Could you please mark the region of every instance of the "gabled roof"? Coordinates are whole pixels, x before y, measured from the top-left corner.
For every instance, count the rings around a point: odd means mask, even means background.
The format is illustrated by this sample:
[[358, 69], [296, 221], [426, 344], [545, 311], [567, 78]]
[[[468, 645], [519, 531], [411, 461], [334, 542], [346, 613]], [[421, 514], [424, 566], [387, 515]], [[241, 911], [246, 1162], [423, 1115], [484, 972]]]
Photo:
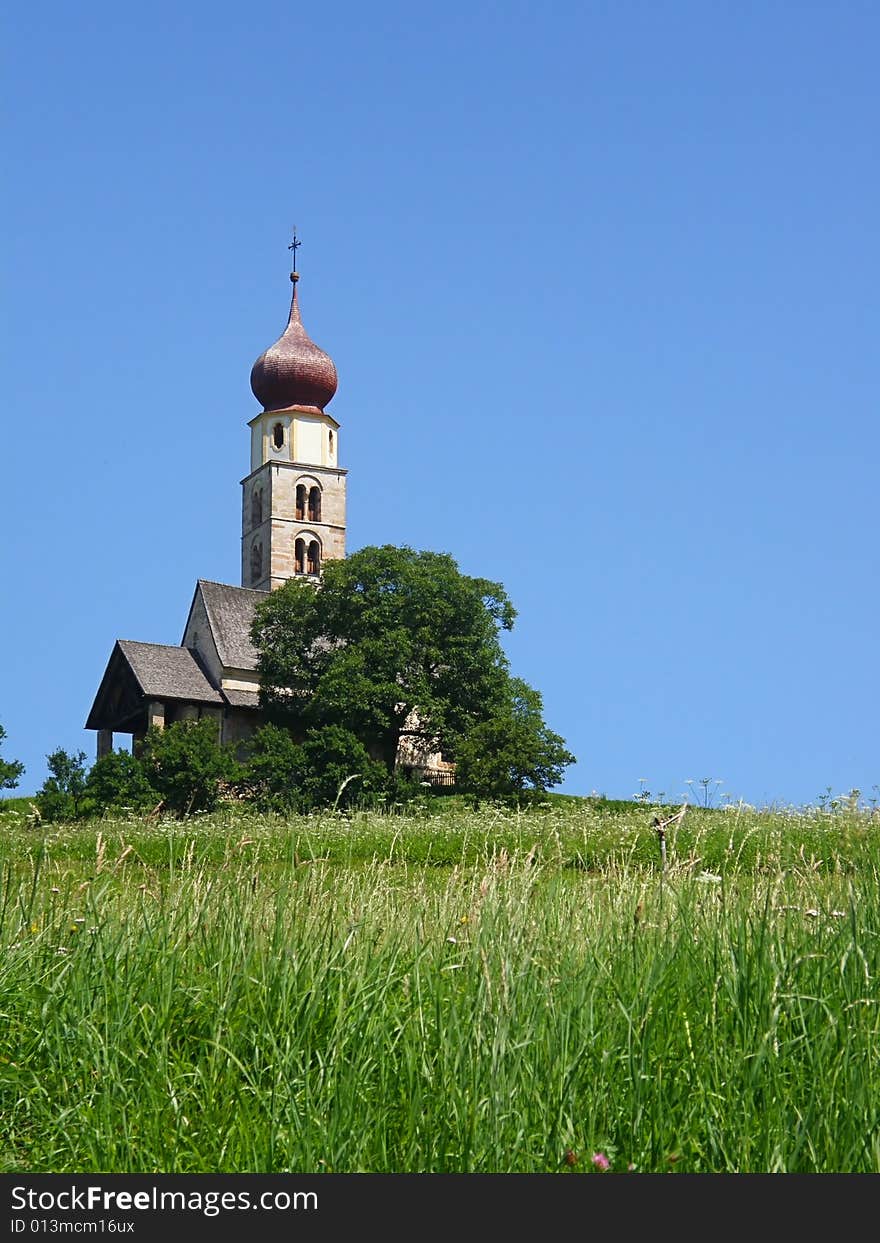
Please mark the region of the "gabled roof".
[[198, 580], [196, 592], [201, 593], [219, 658], [223, 667], [244, 670], [256, 670], [258, 658], [250, 638], [250, 630], [257, 603], [266, 598], [266, 592], [203, 580]]
[[170, 700], [221, 705], [225, 702], [220, 692], [211, 685], [191, 651], [183, 647], [119, 640], [114, 646], [86, 724], [87, 729], [124, 729], [143, 713], [145, 703], [150, 700]]
[[116, 644], [126, 659], [144, 695], [158, 699], [171, 699], [222, 704], [222, 696], [209, 682], [191, 650], [184, 647], [120, 640]]

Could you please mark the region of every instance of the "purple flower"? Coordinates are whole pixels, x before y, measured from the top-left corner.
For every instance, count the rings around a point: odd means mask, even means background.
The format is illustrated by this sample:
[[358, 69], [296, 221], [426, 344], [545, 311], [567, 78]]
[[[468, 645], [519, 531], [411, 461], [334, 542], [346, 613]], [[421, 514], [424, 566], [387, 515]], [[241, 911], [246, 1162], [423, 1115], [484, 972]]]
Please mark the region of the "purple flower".
[[606, 1154], [599, 1152], [595, 1152], [592, 1156], [591, 1161], [596, 1170], [600, 1172], [606, 1172], [610, 1167], [610, 1161]]

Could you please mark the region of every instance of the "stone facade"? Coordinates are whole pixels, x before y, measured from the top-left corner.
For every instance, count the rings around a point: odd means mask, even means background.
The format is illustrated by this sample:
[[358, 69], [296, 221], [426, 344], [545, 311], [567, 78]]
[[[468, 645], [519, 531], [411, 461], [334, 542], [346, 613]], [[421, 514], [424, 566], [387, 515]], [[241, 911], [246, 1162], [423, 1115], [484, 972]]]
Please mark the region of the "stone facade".
[[323, 561], [344, 558], [346, 530], [346, 470], [312, 463], [273, 460], [260, 465], [242, 481], [242, 544], [241, 581], [243, 586], [265, 591], [275, 589], [290, 578], [301, 575], [318, 578]]
[[223, 665], [218, 652], [212, 628], [207, 613], [204, 595], [197, 587], [180, 645], [190, 649], [196, 654], [209, 680], [215, 687], [219, 687], [223, 673]]

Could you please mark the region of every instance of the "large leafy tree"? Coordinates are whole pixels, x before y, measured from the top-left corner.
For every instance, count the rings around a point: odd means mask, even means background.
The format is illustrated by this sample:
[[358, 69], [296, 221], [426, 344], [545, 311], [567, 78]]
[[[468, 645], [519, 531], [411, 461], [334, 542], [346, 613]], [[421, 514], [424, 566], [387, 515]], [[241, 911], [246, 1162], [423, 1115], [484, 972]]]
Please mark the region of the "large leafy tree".
[[272, 720], [289, 728], [299, 739], [333, 725], [351, 733], [392, 773], [402, 739], [423, 752], [440, 750], [451, 759], [477, 726], [507, 713], [512, 695], [508, 662], [500, 641], [501, 632], [512, 628], [516, 612], [501, 584], [462, 574], [452, 556], [402, 547], [367, 547], [342, 560], [325, 563], [319, 589], [303, 579], [291, 579], [257, 607], [252, 636], [258, 651], [262, 702]]
[[478, 796], [488, 798], [523, 797], [559, 784], [566, 766], [576, 759], [567, 749], [561, 736], [548, 729], [543, 720], [541, 694], [520, 679], [511, 678], [503, 701], [494, 707], [491, 713], [460, 740], [457, 750], [456, 785]]
[[320, 589], [301, 579], [291, 579], [257, 608], [252, 636], [258, 649], [262, 700], [271, 718], [302, 732], [335, 724], [355, 735], [392, 772], [402, 736], [420, 746], [443, 745], [468, 728], [503, 691], [508, 663], [499, 641], [499, 630], [511, 628], [515, 613], [501, 585], [463, 575], [449, 555], [388, 546], [365, 548], [346, 559], [325, 563]]

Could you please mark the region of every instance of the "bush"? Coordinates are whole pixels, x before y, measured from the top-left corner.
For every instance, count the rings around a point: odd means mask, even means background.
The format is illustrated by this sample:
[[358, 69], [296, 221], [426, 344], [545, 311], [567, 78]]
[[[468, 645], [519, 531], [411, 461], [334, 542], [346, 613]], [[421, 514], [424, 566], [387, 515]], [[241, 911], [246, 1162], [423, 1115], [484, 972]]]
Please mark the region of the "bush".
[[389, 776], [384, 765], [372, 759], [355, 735], [339, 726], [326, 726], [308, 732], [301, 743], [296, 743], [289, 731], [275, 725], [266, 725], [256, 732], [251, 743], [246, 778], [251, 795], [261, 807], [281, 812], [306, 811], [320, 807], [348, 806], [353, 802], [378, 797], [389, 789]]
[[117, 808], [128, 808], [139, 810], [155, 805], [160, 796], [150, 783], [142, 762], [132, 754], [121, 750], [108, 753], [98, 759], [89, 773], [86, 782], [86, 794], [96, 809]]
[[245, 775], [245, 783], [249, 795], [260, 808], [284, 813], [295, 809], [298, 805], [298, 783], [301, 764], [301, 752], [288, 730], [268, 723], [255, 732], [249, 744]]
[[87, 776], [85, 752], [70, 754], [60, 748], [47, 756], [47, 763], [51, 774], [36, 795], [36, 802], [41, 816], [46, 820], [55, 821], [75, 819], [87, 813], [86, 786]]
[[339, 726], [329, 725], [309, 732], [300, 747], [298, 775], [302, 808], [347, 806], [356, 801], [371, 801], [388, 790], [389, 775], [385, 765], [371, 758], [364, 746], [353, 733]]
[[[24, 771], [24, 764], [19, 761], [8, 761], [0, 758], [0, 789], [17, 787], [20, 778]], [[0, 745], [6, 737], [6, 730], [0, 725]]]
[[159, 794], [168, 808], [181, 816], [194, 811], [208, 811], [214, 808], [223, 789], [241, 778], [241, 771], [231, 747], [219, 745], [217, 722], [210, 717], [197, 721], [186, 721], [173, 724], [162, 730], [154, 728], [148, 731], [144, 740], [140, 760], [148, 782]]

